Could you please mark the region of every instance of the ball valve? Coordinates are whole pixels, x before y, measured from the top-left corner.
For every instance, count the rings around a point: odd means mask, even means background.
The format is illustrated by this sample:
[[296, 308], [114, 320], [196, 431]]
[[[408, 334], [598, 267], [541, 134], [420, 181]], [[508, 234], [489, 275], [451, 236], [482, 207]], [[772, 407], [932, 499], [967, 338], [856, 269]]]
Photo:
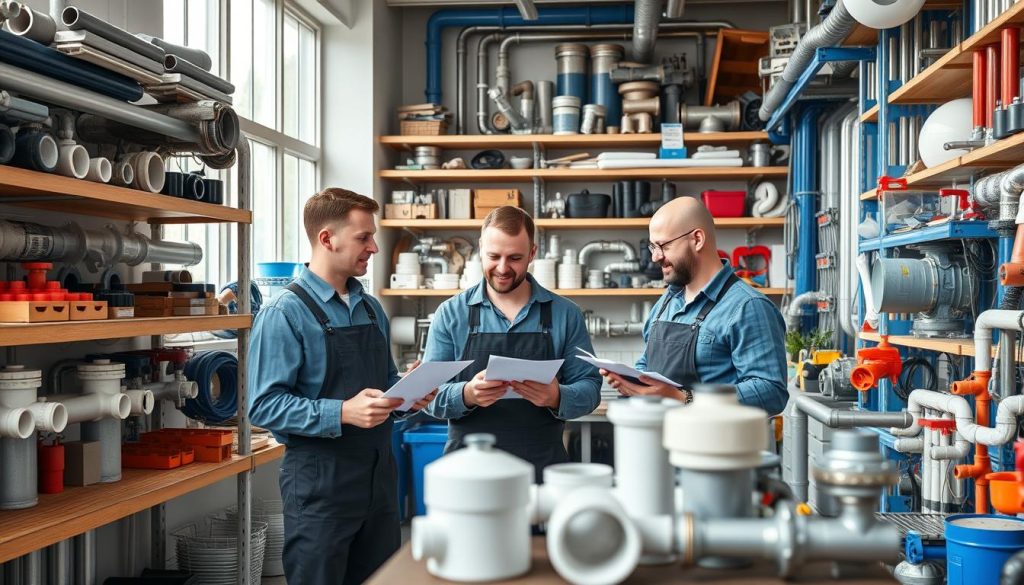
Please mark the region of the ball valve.
[[869, 348], [862, 348], [857, 351], [857, 364], [850, 373], [850, 380], [853, 387], [862, 392], [866, 392], [875, 387], [880, 379], [887, 378], [895, 385], [902, 369], [902, 361], [898, 349], [888, 344], [888, 336], [883, 336], [881, 342], [877, 347]]

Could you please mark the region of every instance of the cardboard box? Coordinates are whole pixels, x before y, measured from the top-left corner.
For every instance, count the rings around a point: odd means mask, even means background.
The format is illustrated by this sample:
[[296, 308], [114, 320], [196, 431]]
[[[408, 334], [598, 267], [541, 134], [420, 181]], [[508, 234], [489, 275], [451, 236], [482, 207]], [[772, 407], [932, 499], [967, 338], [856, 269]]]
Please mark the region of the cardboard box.
[[102, 460], [101, 443], [93, 441], [89, 442], [77, 441], [65, 443], [65, 464], [64, 481], [65, 485], [81, 487], [95, 484], [100, 482]]
[[447, 219], [470, 219], [472, 216], [472, 189], [450, 189], [448, 193], [447, 212], [448, 210]]
[[484, 219], [490, 212], [499, 207], [510, 205], [512, 206], [521, 207], [521, 192], [517, 189], [476, 189], [473, 193], [473, 217], [477, 219]]
[[422, 205], [404, 204], [385, 204], [385, 218], [390, 219], [437, 219], [437, 204]]
[[68, 302], [64, 301], [1, 301], [0, 306], [0, 322], [15, 323], [45, 322], [68, 321], [70, 316]]
[[69, 301], [70, 321], [95, 320], [104, 320], [108, 318], [108, 305], [107, 301], [100, 301], [93, 300], [89, 301]]

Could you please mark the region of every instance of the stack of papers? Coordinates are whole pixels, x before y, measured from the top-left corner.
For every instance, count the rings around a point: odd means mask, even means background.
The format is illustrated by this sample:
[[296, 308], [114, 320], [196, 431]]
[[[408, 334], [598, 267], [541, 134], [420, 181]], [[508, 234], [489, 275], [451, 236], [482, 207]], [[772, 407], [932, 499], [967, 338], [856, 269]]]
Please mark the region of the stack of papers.
[[682, 384], [674, 381], [656, 372], [640, 371], [628, 365], [610, 360], [599, 358], [577, 346], [577, 350], [585, 355], [577, 355], [576, 357], [598, 368], [623, 376], [638, 379], [641, 375], [678, 387], [682, 387]]
[[[564, 361], [563, 359], [551, 360], [527, 360], [491, 355], [486, 368], [487, 380], [493, 380], [523, 382], [533, 382], [548, 384], [552, 382]], [[509, 388], [501, 399], [522, 399], [521, 395]]]
[[419, 400], [427, 395], [440, 385], [450, 380], [472, 364], [472, 360], [464, 361], [442, 362], [425, 362], [407, 374], [386, 392], [382, 397], [389, 398], [401, 398], [405, 400], [398, 410], [407, 410]]

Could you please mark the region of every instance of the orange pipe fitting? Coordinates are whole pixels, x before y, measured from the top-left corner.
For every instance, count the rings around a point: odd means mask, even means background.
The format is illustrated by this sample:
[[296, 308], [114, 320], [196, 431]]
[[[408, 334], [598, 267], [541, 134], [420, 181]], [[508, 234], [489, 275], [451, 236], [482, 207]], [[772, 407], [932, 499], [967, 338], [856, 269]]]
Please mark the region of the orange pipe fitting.
[[898, 349], [888, 344], [888, 336], [883, 336], [880, 344], [876, 347], [858, 349], [857, 354], [857, 364], [851, 372], [850, 377], [851, 384], [858, 390], [862, 392], [868, 391], [875, 387], [880, 379], [889, 378], [891, 382], [895, 384], [902, 369], [902, 361]]
[[[957, 465], [954, 469], [954, 477], [961, 479], [971, 478], [975, 480], [975, 513], [989, 514], [989, 481], [986, 476], [992, 471], [987, 446], [979, 443], [975, 445], [974, 464]], [[964, 396], [971, 395], [975, 397], [975, 418], [978, 425], [985, 427], [989, 427], [991, 423], [991, 396], [988, 391], [988, 384], [991, 378], [991, 371], [975, 371], [969, 378], [952, 384], [951, 390], [953, 394]]]
[[1024, 263], [1010, 262], [1000, 266], [999, 271], [999, 278], [1001, 286], [1017, 287], [1024, 286]]
[[1020, 29], [1012, 26], [1002, 29], [1001, 34], [1001, 100], [1004, 108], [1010, 104], [1014, 98], [1019, 96], [1019, 84], [1020, 80], [1019, 69], [1020, 39]]
[[999, 100], [1000, 94], [1000, 45], [992, 44], [985, 47], [986, 52], [985, 99], [985, 112], [986, 128], [990, 128], [994, 125], [992, 121], [996, 104]]
[[986, 51], [982, 48], [973, 51], [972, 105], [973, 109], [972, 114], [972, 124], [973, 128], [984, 127], [986, 119], [985, 114], [986, 68]]

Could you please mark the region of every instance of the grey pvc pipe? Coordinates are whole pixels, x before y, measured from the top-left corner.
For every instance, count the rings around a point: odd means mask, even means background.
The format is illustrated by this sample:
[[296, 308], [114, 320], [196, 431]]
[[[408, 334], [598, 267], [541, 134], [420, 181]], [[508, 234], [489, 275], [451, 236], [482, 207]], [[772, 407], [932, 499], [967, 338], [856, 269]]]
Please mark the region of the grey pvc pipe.
[[36, 123], [45, 123], [49, 117], [49, 110], [46, 106], [23, 99], [12, 96], [6, 91], [0, 90], [0, 117], [7, 117], [19, 122]]
[[188, 123], [163, 115], [157, 114], [123, 102], [4, 63], [0, 63], [0, 75], [5, 89], [36, 99], [74, 110], [84, 112], [188, 143], [199, 143], [200, 139], [199, 131]]
[[37, 448], [34, 438], [25, 439], [3, 438], [0, 442], [0, 510], [8, 510], [29, 508], [36, 505], [38, 501], [37, 488], [38, 479]]
[[6, 21], [6, 27], [13, 34], [27, 38], [44, 45], [49, 45], [53, 42], [57, 27], [53, 19], [46, 13], [34, 10], [27, 6], [22, 5], [18, 14]]
[[81, 423], [81, 436], [83, 441], [96, 441], [100, 442], [101, 460], [101, 472], [100, 483], [112, 483], [120, 480], [122, 476], [121, 463], [121, 420], [113, 418], [105, 418], [98, 421]]
[[59, 153], [56, 141], [50, 135], [40, 131], [28, 130], [21, 130], [16, 136], [15, 141], [16, 145], [15, 154], [11, 161], [16, 166], [42, 172], [53, 172], [58, 163]]
[[140, 33], [137, 33], [135, 36], [147, 43], [154, 45], [161, 48], [164, 54], [176, 56], [187, 61], [191, 64], [207, 72], [212, 69], [212, 60], [209, 54], [201, 50], [187, 47], [168, 42], [163, 39]]
[[908, 428], [913, 423], [913, 417], [907, 411], [891, 412], [862, 411], [833, 408], [814, 399], [808, 395], [797, 395], [795, 398], [798, 408], [809, 416], [831, 428], [884, 427]]
[[163, 60], [164, 50], [156, 45], [147, 42], [122, 29], [92, 15], [85, 11], [73, 6], [69, 6], [61, 13], [61, 21], [68, 30], [86, 30], [134, 51], [158, 62]]
[[842, 0], [838, 0], [835, 6], [823, 22], [809, 31], [800, 41], [794, 50], [779, 80], [774, 84], [765, 97], [758, 114], [762, 121], [768, 121], [788, 94], [790, 89], [795, 83], [813, 57], [817, 48], [834, 46], [843, 41], [850, 33], [856, 24], [855, 20], [849, 13]]
[[226, 80], [205, 70], [177, 55], [173, 54], [168, 54], [164, 56], [163, 64], [166, 72], [173, 73], [178, 73], [193, 77], [195, 80], [205, 84], [216, 90], [229, 94], [233, 94], [235, 90], [235, 86]]
[[73, 564], [75, 577], [74, 582], [78, 585], [97, 585], [96, 556], [96, 534], [93, 529], [73, 538], [74, 554], [74, 560]]
[[632, 60], [640, 63], [647, 64], [652, 62], [658, 31], [658, 26], [661, 15], [661, 0], [636, 0], [634, 11], [634, 24]]
[[47, 568], [47, 581], [48, 585], [70, 585], [70, 570], [71, 540], [64, 540], [48, 547], [46, 550], [47, 554], [46, 562]]

